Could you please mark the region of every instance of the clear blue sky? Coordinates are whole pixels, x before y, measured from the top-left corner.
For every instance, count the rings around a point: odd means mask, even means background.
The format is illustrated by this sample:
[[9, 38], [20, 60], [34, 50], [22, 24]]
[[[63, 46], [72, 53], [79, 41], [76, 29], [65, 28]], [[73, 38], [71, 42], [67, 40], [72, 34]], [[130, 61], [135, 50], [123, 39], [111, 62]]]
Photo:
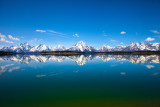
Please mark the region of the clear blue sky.
[[0, 45], [3, 46], [18, 45], [16, 44], [27, 42], [32, 45], [45, 44], [50, 46], [54, 46], [60, 44], [69, 47], [79, 41], [83, 41], [90, 45], [95, 47], [99, 47], [105, 44], [112, 46], [123, 45], [127, 45], [133, 42], [142, 42], [149, 43], [160, 42], [160, 0], [0, 0]]

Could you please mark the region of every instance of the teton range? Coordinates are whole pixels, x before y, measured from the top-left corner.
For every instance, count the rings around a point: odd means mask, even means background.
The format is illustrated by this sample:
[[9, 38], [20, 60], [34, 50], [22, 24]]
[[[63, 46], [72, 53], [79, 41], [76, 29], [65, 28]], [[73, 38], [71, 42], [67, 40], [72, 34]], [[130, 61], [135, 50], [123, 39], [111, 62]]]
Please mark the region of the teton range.
[[126, 52], [143, 51], [160, 51], [160, 43], [135, 43], [137, 42], [131, 43], [131, 44], [127, 46], [123, 46], [111, 47], [107, 45], [105, 45], [98, 49], [91, 46], [88, 46], [85, 42], [81, 41], [79, 41], [79, 42], [69, 48], [68, 49], [61, 45], [59, 45], [56, 47], [50, 47], [43, 44], [42, 46], [42, 44], [35, 46], [31, 46], [27, 43], [16, 45], [18, 46], [3, 47], [0, 49], [1, 51], [10, 52], [22, 53], [23, 51], [23, 53], [28, 52], [44, 52], [61, 51], [68, 51], [85, 52], [117, 52], [121, 51]]

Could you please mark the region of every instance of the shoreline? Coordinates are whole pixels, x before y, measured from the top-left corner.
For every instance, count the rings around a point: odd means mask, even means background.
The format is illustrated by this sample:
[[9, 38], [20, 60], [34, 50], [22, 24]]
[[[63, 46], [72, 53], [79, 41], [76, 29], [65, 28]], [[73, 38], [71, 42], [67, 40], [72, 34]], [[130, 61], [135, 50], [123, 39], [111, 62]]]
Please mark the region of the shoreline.
[[115, 55], [133, 55], [131, 54], [136, 55], [160, 55], [160, 51], [142, 51], [128, 52], [122, 52], [124, 51], [116, 52], [76, 52], [62, 51], [57, 51], [53, 52], [41, 52], [38, 54], [47, 55], [78, 55], [87, 54], [91, 54], [106, 55], [110, 54]]
[[30, 54], [35, 55], [39, 55], [37, 54], [44, 55], [79, 55], [90, 54], [105, 55], [110, 55], [108, 54], [115, 55], [160, 55], [160, 51], [142, 51], [128, 52], [118, 51], [120, 52], [82, 52], [68, 51], [60, 51], [46, 52], [38, 52], [40, 53], [36, 52], [30, 52], [30, 53], [28, 52], [24, 53], [20, 53], [8, 52], [0, 51], [0, 56], [8, 55], [23, 54], [32, 55]]

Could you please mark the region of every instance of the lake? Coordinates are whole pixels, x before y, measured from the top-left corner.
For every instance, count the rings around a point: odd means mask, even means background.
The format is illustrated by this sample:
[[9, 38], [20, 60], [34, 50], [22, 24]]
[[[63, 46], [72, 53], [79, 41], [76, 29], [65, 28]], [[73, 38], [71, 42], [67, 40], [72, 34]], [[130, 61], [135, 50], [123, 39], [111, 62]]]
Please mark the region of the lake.
[[2, 56], [0, 58], [0, 103], [1, 107], [160, 107], [160, 55], [86, 55], [59, 56], [49, 55], [24, 55], [18, 54], [14, 55]]

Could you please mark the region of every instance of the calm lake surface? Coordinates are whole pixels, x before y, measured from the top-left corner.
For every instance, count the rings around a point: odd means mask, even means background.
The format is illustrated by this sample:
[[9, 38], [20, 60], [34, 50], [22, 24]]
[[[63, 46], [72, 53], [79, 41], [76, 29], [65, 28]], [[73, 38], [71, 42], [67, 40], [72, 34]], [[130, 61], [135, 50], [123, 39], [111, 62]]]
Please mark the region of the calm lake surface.
[[7, 56], [0, 56], [0, 103], [1, 107], [160, 107], [160, 56], [156, 55], [87, 55], [65, 56], [38, 55], [37, 55], [11, 55]]

